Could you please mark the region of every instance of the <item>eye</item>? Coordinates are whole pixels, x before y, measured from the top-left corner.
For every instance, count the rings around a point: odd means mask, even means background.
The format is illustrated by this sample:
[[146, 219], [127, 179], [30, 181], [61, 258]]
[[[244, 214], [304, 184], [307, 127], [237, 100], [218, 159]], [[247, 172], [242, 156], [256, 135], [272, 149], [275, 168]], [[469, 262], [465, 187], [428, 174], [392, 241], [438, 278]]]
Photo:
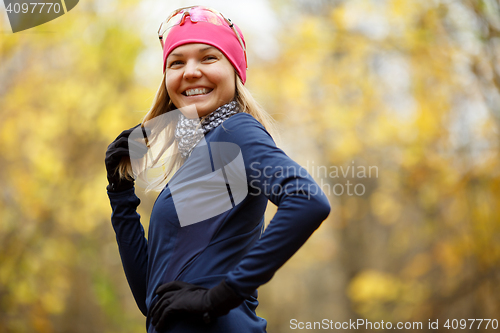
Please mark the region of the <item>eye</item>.
[[208, 62], [212, 62], [218, 60], [218, 59], [219, 58], [214, 55], [208, 55], [204, 57], [203, 60]]
[[180, 60], [174, 60], [176, 61], [172, 61], [168, 66], [170, 68], [174, 67], [178, 67], [182, 65], [184, 63]]

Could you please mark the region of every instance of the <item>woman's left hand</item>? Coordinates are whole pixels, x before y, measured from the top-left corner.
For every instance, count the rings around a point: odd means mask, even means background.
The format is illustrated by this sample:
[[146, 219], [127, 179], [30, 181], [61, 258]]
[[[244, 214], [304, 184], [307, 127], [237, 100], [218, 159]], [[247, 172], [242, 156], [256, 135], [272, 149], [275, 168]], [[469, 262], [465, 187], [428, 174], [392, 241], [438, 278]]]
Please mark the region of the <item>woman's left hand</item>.
[[215, 317], [227, 314], [232, 309], [240, 305], [244, 300], [230, 287], [223, 281], [218, 285], [210, 289], [196, 285], [181, 281], [174, 281], [162, 285], [155, 291], [159, 298], [151, 312], [152, 323], [157, 331], [162, 331], [166, 329], [173, 316], [184, 315], [201, 319], [207, 323]]

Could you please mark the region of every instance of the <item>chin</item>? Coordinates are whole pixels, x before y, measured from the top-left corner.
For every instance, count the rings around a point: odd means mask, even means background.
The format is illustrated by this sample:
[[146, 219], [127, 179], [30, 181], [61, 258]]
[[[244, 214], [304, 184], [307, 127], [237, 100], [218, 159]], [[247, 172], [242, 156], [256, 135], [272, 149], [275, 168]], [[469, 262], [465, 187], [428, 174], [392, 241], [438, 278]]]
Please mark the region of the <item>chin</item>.
[[211, 113], [221, 106], [213, 105], [195, 105], [199, 116], [202, 117]]
[[208, 109], [204, 107], [198, 107], [198, 106], [196, 107], [199, 117], [202, 117], [207, 115], [215, 110], [216, 109], [211, 110], [213, 109]]

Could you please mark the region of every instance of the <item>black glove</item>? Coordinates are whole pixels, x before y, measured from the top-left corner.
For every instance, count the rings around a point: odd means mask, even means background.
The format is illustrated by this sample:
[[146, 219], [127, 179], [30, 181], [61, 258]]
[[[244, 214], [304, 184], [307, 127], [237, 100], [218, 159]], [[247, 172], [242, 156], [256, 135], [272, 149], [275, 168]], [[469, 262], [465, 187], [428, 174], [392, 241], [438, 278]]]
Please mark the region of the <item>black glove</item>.
[[155, 293], [159, 295], [159, 299], [151, 311], [152, 323], [157, 331], [161, 332], [167, 328], [174, 317], [188, 317], [191, 319], [203, 319], [204, 323], [209, 323], [213, 318], [227, 314], [232, 309], [240, 305], [245, 300], [223, 281], [218, 285], [210, 289], [188, 283], [181, 281], [174, 281], [159, 286]]
[[[147, 151], [147, 146], [141, 143], [134, 141], [134, 148], [129, 150], [129, 146], [128, 139], [133, 130], [141, 125], [140, 123], [132, 128], [124, 131], [108, 146], [106, 153], [105, 162], [107, 173], [107, 177], [109, 184], [106, 189], [110, 192], [118, 192], [133, 188], [134, 186], [134, 179], [120, 178], [117, 168], [122, 159], [130, 159], [130, 154], [132, 154], [132, 158], [141, 158]], [[149, 130], [145, 129], [148, 134]]]

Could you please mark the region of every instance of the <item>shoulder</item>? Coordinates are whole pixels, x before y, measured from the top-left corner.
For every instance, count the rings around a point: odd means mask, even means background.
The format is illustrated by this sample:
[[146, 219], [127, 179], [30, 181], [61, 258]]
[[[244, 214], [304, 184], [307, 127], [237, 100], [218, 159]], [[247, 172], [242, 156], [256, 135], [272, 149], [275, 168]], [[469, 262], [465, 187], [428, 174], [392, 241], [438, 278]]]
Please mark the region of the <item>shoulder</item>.
[[247, 126], [252, 126], [259, 127], [263, 129], [264, 129], [264, 126], [256, 119], [250, 114], [248, 113], [241, 112], [232, 116], [226, 120], [223, 124], [227, 127], [231, 127], [235, 128]]
[[271, 136], [262, 124], [250, 114], [241, 112], [232, 116], [226, 120], [219, 126], [218, 137], [233, 140], [239, 141], [243, 140], [247, 141], [252, 141], [256, 139], [269, 139], [273, 141]]
[[211, 142], [226, 143], [223, 145], [218, 145], [224, 150], [224, 154], [231, 152], [237, 153], [241, 150], [246, 165], [256, 160], [259, 160], [267, 156], [281, 156], [282, 152], [278, 147], [271, 136], [260, 122], [251, 115], [246, 113], [238, 113], [225, 120], [222, 124], [217, 127], [209, 140]]

